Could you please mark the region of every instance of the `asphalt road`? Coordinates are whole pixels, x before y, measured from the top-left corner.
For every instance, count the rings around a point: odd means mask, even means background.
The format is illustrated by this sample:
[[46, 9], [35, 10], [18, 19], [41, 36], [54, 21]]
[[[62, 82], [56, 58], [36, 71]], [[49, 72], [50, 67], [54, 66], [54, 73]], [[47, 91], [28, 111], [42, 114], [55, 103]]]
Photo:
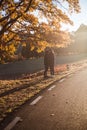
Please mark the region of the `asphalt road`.
[[11, 130], [87, 130], [87, 69], [83, 69], [83, 70], [77, 72], [59, 81], [55, 84], [51, 86], [37, 97], [30, 102], [24, 105], [21, 109], [14, 113], [14, 118], [17, 117], [19, 117], [23, 119], [22, 122], [16, 124], [14, 128]]

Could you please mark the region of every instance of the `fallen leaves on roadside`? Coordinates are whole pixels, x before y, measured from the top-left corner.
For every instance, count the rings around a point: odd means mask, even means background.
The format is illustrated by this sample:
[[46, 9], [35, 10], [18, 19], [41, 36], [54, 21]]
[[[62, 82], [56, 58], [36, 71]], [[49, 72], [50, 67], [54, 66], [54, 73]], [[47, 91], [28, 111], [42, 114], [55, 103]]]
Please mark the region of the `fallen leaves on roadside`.
[[[32, 97], [36, 94], [40, 92], [40, 91], [53, 83], [53, 82], [58, 80], [59, 79], [60, 79], [65, 76], [65, 75], [85, 67], [87, 67], [87, 61], [85, 60], [83, 61], [82, 61], [75, 63], [69, 64], [69, 70], [67, 70], [67, 65], [59, 65], [55, 67], [55, 76], [56, 77], [52, 78], [51, 77], [45, 80], [43, 78], [43, 73], [42, 71], [37, 74], [36, 73], [32, 75], [28, 75], [27, 73], [26, 77], [24, 74], [21, 78], [13, 80], [0, 80], [0, 96], [2, 93], [6, 93], [6, 95], [0, 97], [0, 121], [4, 119], [7, 115], [9, 113], [10, 113], [17, 108], [23, 104]], [[15, 89], [16, 91], [11, 92], [8, 94], [7, 92], [12, 90]], [[50, 73], [47, 74], [50, 75]], [[55, 95], [56, 94], [52, 95], [55, 96]], [[53, 116], [53, 115], [54, 114], [50, 115]], [[26, 87], [23, 87], [24, 86]]]

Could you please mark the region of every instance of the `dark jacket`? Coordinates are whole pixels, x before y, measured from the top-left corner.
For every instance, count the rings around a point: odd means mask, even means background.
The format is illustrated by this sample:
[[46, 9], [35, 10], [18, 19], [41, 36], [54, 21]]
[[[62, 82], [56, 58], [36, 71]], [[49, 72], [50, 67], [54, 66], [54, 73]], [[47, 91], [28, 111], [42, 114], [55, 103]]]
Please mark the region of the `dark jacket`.
[[44, 58], [44, 65], [48, 66], [53, 65], [54, 65], [54, 52], [53, 54], [52, 50], [48, 50], [50, 51], [45, 51]]

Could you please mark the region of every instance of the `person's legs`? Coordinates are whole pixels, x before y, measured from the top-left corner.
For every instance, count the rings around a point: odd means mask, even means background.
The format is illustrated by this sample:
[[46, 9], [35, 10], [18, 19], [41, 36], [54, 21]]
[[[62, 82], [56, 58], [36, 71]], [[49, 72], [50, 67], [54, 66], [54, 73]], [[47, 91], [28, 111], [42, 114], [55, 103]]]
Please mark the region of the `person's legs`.
[[50, 74], [53, 75], [54, 75], [54, 65], [50, 65]]
[[45, 65], [44, 77], [47, 77], [48, 66]]

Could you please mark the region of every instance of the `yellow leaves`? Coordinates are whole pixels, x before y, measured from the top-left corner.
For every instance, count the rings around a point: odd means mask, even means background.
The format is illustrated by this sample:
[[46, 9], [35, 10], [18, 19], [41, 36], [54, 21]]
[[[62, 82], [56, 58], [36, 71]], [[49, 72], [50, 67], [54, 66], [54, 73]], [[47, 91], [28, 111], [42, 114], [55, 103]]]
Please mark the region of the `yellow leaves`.
[[6, 42], [7, 41], [12, 37], [13, 37], [14, 34], [12, 33], [7, 34], [9, 33], [5, 34], [4, 34], [2, 38], [2, 40]]
[[11, 19], [15, 19], [17, 17], [17, 13], [15, 12], [16, 13], [12, 13], [11, 18]]
[[20, 41], [21, 39], [17, 34], [15, 38], [13, 38], [17, 41]]
[[46, 0], [47, 2], [51, 2], [53, 0]]
[[8, 49], [11, 54], [12, 52], [12, 55], [15, 51], [16, 50], [14, 45], [12, 44], [10, 45], [9, 45]]
[[0, 45], [0, 49], [8, 53], [8, 54], [12, 53], [10, 54], [14, 54], [14, 53], [16, 49], [14, 45], [15, 44], [11, 44], [9, 45], [5, 45], [7, 46]]
[[67, 1], [69, 5], [69, 9], [70, 13], [76, 12], [79, 13], [80, 11], [80, 9], [79, 0], [65, 0], [63, 1]]
[[4, 99], [0, 98], [0, 106], [5, 103]]
[[35, 10], [32, 8], [30, 8], [30, 12], [33, 12]]
[[50, 26], [47, 24], [46, 23], [42, 23], [41, 26], [45, 31], [51, 31], [52, 30]]
[[24, 41], [22, 44], [23, 47], [26, 47], [26, 43]]
[[49, 44], [45, 41], [39, 41], [38, 44], [38, 46], [44, 46], [44, 47], [48, 45]]
[[10, 107], [7, 111], [7, 113], [13, 112], [12, 111], [12, 109]]
[[38, 54], [39, 53], [42, 51], [39, 47], [37, 50]]
[[[22, 26], [18, 23], [15, 23], [14, 27], [15, 25], [15, 29], [16, 28], [20, 29], [21, 27]], [[20, 22], [21, 22], [21, 21], [20, 20]]]
[[39, 53], [43, 51], [48, 44], [46, 41], [38, 41], [37, 45], [38, 47], [37, 52]]
[[33, 15], [34, 14], [25, 13], [21, 11], [23, 20], [24, 20], [32, 24], [36, 25], [38, 22], [38, 18]]
[[35, 25], [38, 23], [38, 19], [32, 14], [29, 14], [28, 18], [31, 23]]
[[31, 51], [32, 51], [36, 48], [35, 47], [33, 44], [31, 47]]
[[7, 40], [7, 34], [4, 34], [3, 36], [3, 40]]
[[3, 50], [4, 49], [2, 43], [0, 46], [0, 50]]
[[[70, 40], [70, 38], [66, 35], [60, 32], [60, 22], [63, 22], [72, 24], [72, 22], [68, 17], [67, 15], [63, 13], [63, 11], [56, 6], [56, 1], [58, 5], [59, 4], [58, 2], [60, 1], [56, 0], [53, 3], [52, 0], [32, 0], [31, 4], [30, 2], [30, 7], [28, 8], [30, 0], [19, 1], [17, 2], [13, 0], [9, 0], [4, 3], [2, 0], [2, 4], [0, 7], [0, 11], [3, 11], [3, 9], [7, 9], [5, 11], [5, 15], [0, 14], [0, 18], [2, 19], [0, 25], [2, 27], [1, 30], [3, 33], [2, 35], [1, 33], [1, 44], [4, 45], [0, 47], [2, 49], [9, 53], [13, 53], [15, 50], [15, 45], [17, 48], [17, 46], [20, 42], [21, 41], [25, 41], [26, 43], [23, 43], [22, 46], [24, 46], [26, 49], [26, 46], [27, 42], [31, 43], [32, 43], [30, 46], [32, 52], [35, 48], [35, 45], [37, 49], [38, 47], [38, 52], [42, 51], [45, 47], [46, 45], [51, 44], [49, 45], [54, 44], [59, 43], [57, 44], [64, 43]], [[70, 10], [74, 10], [78, 12], [79, 8], [79, 0], [65, 0], [65, 1], [69, 3]], [[63, 5], [61, 4], [64, 0], [62, 1], [61, 0], [60, 5]], [[39, 14], [41, 14], [42, 17], [41, 18]], [[43, 22], [43, 23], [39, 20], [41, 19]], [[17, 16], [19, 16], [18, 19], [17, 18], [16, 20]], [[21, 4], [19, 3], [22, 2]], [[29, 33], [32, 32], [34, 33]], [[27, 13], [26, 11], [27, 9]]]
[[40, 38], [40, 34], [37, 34], [37, 38]]
[[1, 20], [2, 16], [0, 13], [0, 18]]
[[12, 12], [15, 8], [15, 6], [10, 6], [9, 4], [10, 8], [9, 6], [9, 11], [11, 11]]

